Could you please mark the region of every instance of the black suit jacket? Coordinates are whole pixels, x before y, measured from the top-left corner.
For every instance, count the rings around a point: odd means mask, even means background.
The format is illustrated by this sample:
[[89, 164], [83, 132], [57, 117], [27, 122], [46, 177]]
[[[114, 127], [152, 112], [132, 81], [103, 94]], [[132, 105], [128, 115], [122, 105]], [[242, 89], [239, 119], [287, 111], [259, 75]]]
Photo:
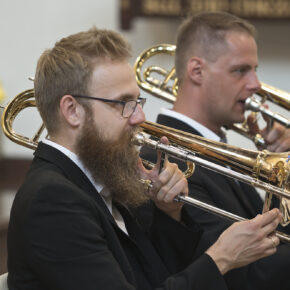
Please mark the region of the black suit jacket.
[[156, 209], [154, 213], [154, 222], [150, 232], [152, 240], [141, 230], [135, 218], [130, 211], [121, 205], [117, 205], [124, 219], [129, 235], [125, 234], [116, 224], [99, 194], [77, 165], [59, 151], [41, 142], [36, 150], [34, 160], [24, 183], [16, 195], [11, 212], [8, 234], [8, 285], [10, 290], [17, 289], [50, 289], [54, 290], [93, 289], [194, 289], [226, 289], [226, 285], [215, 264], [210, 257], [204, 254], [193, 262], [194, 251], [200, 236], [200, 231], [188, 216], [183, 211], [183, 220], [187, 226], [183, 226]]
[[[263, 203], [260, 197], [253, 187], [241, 182], [237, 183], [232, 179], [197, 165], [194, 174], [189, 178], [189, 182], [194, 190], [190, 193], [195, 197], [233, 213], [249, 219], [254, 217], [262, 211]], [[202, 136], [198, 131], [181, 121], [165, 115], [159, 115], [157, 121], [158, 123], [197, 135]], [[204, 223], [204, 217], [196, 216], [198, 222], [202, 224]], [[207, 227], [208, 225], [208, 221], [206, 221]]]
[[[248, 219], [254, 218], [257, 214], [262, 212], [263, 203], [260, 197], [254, 188], [244, 183], [237, 183], [232, 179], [204, 168], [197, 165], [193, 175], [188, 179], [189, 191], [189, 195], [193, 197]], [[238, 270], [231, 271], [225, 278], [230, 289], [244, 289], [247, 287], [250, 289], [290, 289], [287, 269], [289, 269], [290, 263], [290, 249], [289, 245], [283, 245], [278, 247], [278, 253], [270, 257], [262, 259], [248, 266]], [[193, 219], [199, 223], [204, 230], [204, 234], [197, 250], [197, 255], [203, 253], [210, 245], [214, 243], [220, 234], [233, 223], [231, 222], [193, 206], [185, 205]], [[185, 123], [172, 117], [160, 114], [157, 119], [157, 123], [194, 134], [201, 136], [201, 134], [193, 128]], [[144, 149], [141, 156], [152, 161], [156, 161], [156, 153], [151, 150]], [[149, 205], [147, 208], [143, 207], [141, 211], [144, 218], [143, 223], [149, 225], [150, 215]], [[182, 170], [186, 169], [185, 163], [171, 158], [171, 160], [177, 163]]]
[[[263, 203], [260, 197], [254, 188], [244, 183], [237, 182], [232, 179], [197, 165], [193, 175], [188, 179], [189, 195], [200, 200], [248, 219], [252, 218], [262, 211]], [[268, 290], [275, 289], [290, 289], [288, 275], [288, 271], [290, 264], [290, 249], [289, 245], [280, 245], [275, 255], [262, 259], [245, 267], [231, 271], [224, 276], [229, 289], [254, 289]], [[200, 224], [204, 231], [203, 235], [196, 251], [196, 256], [200, 255], [215, 242], [218, 237], [232, 222], [212, 214], [193, 206], [185, 205], [192, 218]], [[160, 114], [157, 119], [157, 123], [194, 134], [201, 136], [199, 132], [185, 123], [172, 117]], [[150, 205], [139, 209], [143, 225], [150, 224], [151, 218], [150, 209]], [[147, 160], [156, 161], [156, 153], [146, 148], [142, 152], [141, 156]], [[168, 158], [177, 163], [182, 170], [186, 169], [185, 163], [175, 159]]]

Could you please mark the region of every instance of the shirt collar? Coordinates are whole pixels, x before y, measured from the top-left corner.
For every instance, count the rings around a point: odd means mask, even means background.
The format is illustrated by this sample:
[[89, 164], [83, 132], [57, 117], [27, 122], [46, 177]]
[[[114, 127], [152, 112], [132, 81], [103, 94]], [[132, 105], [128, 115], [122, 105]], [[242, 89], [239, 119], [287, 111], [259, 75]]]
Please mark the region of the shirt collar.
[[185, 123], [199, 132], [203, 137], [216, 141], [221, 141], [221, 137], [216, 134], [212, 131], [203, 125], [196, 121], [178, 112], [165, 108], [161, 108], [161, 114], [171, 117], [172, 117]]
[[57, 143], [48, 139], [43, 139], [42, 142], [50, 146], [51, 146], [60, 151], [76, 164], [83, 172], [87, 177], [93, 185], [97, 191], [103, 197], [105, 197], [105, 199], [103, 198], [105, 202], [111, 213], [112, 213], [112, 199], [111, 199], [109, 191], [104, 186], [101, 182], [95, 180], [92, 176], [90, 172], [86, 169], [82, 162], [76, 154], [68, 149]]

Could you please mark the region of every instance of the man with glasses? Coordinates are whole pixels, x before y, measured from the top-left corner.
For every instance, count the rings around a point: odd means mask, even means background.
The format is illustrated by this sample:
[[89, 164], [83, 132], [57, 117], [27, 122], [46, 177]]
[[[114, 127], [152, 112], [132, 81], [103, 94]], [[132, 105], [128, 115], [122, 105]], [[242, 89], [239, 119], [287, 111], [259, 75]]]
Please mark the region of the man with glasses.
[[[117, 32], [93, 29], [64, 38], [55, 44], [54, 48], [44, 52], [38, 61], [34, 83], [36, 103], [47, 130], [49, 137], [39, 144], [31, 167], [24, 183], [18, 191], [12, 208], [8, 234], [8, 285], [10, 289], [51, 289], [55, 290], [118, 289], [227, 289], [223, 276], [228, 271], [274, 253], [279, 240], [273, 233], [281, 217], [276, 209], [252, 220], [235, 224], [220, 236], [218, 240], [199, 257], [193, 257], [202, 233], [180, 203], [174, 202], [174, 198], [180, 194], [188, 195], [187, 182], [176, 165], [166, 162], [159, 174], [159, 163], [150, 171], [146, 171], [141, 164], [137, 150], [130, 141], [145, 118], [142, 108], [146, 100], [139, 97], [139, 91], [133, 71], [128, 62], [130, 51], [128, 44]], [[148, 234], [141, 228], [132, 210], [150, 199], [154, 202], [154, 222]], [[152, 187], [145, 194], [141, 179], [152, 180]]]

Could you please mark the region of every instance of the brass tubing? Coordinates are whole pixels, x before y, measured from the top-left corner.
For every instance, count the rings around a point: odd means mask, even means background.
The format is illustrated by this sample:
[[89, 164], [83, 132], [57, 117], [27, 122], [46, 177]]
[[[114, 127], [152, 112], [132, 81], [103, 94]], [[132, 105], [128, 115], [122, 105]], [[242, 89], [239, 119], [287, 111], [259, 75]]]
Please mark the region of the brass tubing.
[[[206, 168], [227, 176], [230, 177], [235, 178], [246, 183], [254, 186], [268, 191], [274, 194], [288, 199], [290, 198], [290, 194], [283, 190], [261, 181], [234, 171], [219, 165], [200, 158], [196, 156], [191, 152], [185, 149], [175, 146], [161, 143], [158, 141], [153, 140], [145, 136], [144, 133], [138, 133], [132, 141], [139, 146], [147, 146], [152, 149], [157, 150], [172, 156], [183, 161], [192, 162]], [[226, 218], [232, 221], [243, 221], [247, 219], [239, 216], [216, 207], [196, 199], [186, 196], [180, 195], [175, 198], [176, 202], [180, 202], [194, 206], [213, 214]], [[290, 242], [290, 238], [288, 235], [278, 231], [276, 231], [275, 234], [281, 241], [289, 243]]]
[[133, 141], [138, 145], [144, 146], [145, 145], [152, 149], [160, 151], [165, 153], [176, 158], [186, 162], [191, 162], [199, 165], [203, 167], [224, 175], [238, 180], [248, 184], [272, 193], [279, 197], [290, 199], [290, 192], [257, 179], [247, 175], [240, 173], [228, 168], [201, 158], [194, 155], [194, 153], [183, 148], [178, 147], [173, 145], [164, 144], [146, 137], [143, 133], [138, 133]]
[[[234, 214], [208, 204], [196, 199], [186, 196], [179, 195], [179, 196], [174, 199], [178, 202], [181, 202], [189, 205], [197, 207], [203, 210], [208, 212], [222, 217], [228, 219], [232, 221], [243, 221], [248, 220], [244, 218]], [[278, 231], [275, 231], [275, 234], [281, 241], [289, 243], [290, 242], [290, 238], [288, 235]]]

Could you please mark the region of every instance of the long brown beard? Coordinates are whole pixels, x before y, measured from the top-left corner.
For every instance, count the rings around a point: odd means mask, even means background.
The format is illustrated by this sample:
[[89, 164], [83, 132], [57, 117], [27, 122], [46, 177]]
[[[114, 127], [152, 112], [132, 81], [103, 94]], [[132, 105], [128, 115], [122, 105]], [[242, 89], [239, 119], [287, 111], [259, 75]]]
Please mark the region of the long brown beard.
[[135, 133], [132, 131], [123, 135], [118, 141], [114, 142], [104, 140], [101, 133], [95, 125], [91, 117], [87, 113], [87, 117], [81, 133], [77, 141], [76, 149], [79, 157], [85, 166], [90, 172], [96, 181], [102, 181], [109, 190], [114, 200], [122, 204], [135, 207], [144, 203], [148, 198], [144, 193], [144, 188], [140, 180], [140, 176], [138, 166], [137, 164], [139, 156], [138, 152], [135, 147], [130, 141]]

